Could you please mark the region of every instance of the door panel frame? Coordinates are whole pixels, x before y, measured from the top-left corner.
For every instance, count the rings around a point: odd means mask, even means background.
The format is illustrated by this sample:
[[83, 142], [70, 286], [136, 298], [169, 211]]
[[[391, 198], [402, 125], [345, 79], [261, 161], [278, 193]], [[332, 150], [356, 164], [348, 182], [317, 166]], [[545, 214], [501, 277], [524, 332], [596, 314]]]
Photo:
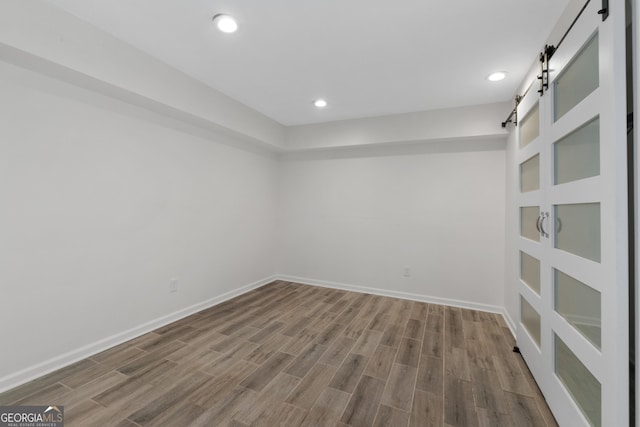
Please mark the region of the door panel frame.
[[[628, 240], [625, 54], [625, 0], [609, 0], [609, 18], [603, 22], [598, 12], [601, 2], [591, 1], [550, 61], [549, 88], [541, 98], [533, 89], [521, 101], [518, 107], [518, 117], [524, 117], [535, 102], [539, 102], [540, 116], [540, 135], [525, 148], [520, 150], [519, 133], [516, 139], [516, 158], [519, 176], [520, 163], [540, 152], [540, 190], [517, 195], [518, 206], [534, 205], [551, 215], [546, 224], [555, 224], [555, 204], [600, 203], [601, 259], [598, 263], [555, 248], [555, 233], [549, 229], [550, 236], [537, 243], [518, 236], [517, 248], [540, 260], [541, 288], [539, 296], [519, 279], [518, 292], [541, 316], [541, 349], [536, 345], [521, 324], [520, 299], [518, 299], [517, 343], [560, 425], [590, 424], [555, 372], [555, 333], [601, 384], [601, 425], [628, 425], [629, 416], [628, 317]], [[554, 143], [596, 117], [600, 119], [600, 175], [554, 186]], [[601, 350], [596, 347], [554, 309], [554, 267], [601, 293]], [[599, 86], [558, 120], [554, 121], [555, 80], [596, 33], [598, 32]]]

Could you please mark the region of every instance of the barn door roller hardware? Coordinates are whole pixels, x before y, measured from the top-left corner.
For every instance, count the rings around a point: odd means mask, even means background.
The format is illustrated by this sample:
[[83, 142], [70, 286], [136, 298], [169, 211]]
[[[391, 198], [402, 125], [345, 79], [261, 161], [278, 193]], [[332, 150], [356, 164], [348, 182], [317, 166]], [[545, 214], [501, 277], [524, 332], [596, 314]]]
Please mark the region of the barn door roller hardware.
[[[538, 92], [542, 96], [549, 87], [549, 62], [554, 53], [556, 52], [576, 23], [587, 7], [591, 0], [587, 0], [569, 27], [563, 35], [557, 45], [545, 45], [544, 51], [539, 54], [540, 68], [540, 73], [537, 77], [540, 82], [540, 86]], [[602, 7], [597, 13], [602, 16], [602, 21], [605, 21], [608, 17], [610, 12], [609, 5], [609, 0], [602, 0]], [[513, 123], [517, 126], [517, 114], [515, 108], [510, 114], [506, 120], [501, 124], [504, 129], [508, 123]], [[517, 95], [516, 100], [516, 108], [519, 101]], [[528, 88], [526, 92], [519, 98], [522, 98], [528, 92]]]
[[602, 21], [604, 21], [608, 18], [609, 14], [609, 0], [602, 0], [602, 7], [598, 12], [598, 14], [602, 15]]
[[552, 45], [545, 45], [544, 51], [539, 54], [540, 68], [541, 72], [537, 77], [540, 82], [540, 88], [538, 91], [541, 97], [549, 87], [549, 61], [557, 49]]
[[507, 124], [512, 123], [517, 126], [517, 108], [523, 96], [517, 95], [515, 97], [515, 106], [511, 113], [510, 114], [504, 122], [502, 122], [502, 128], [506, 128]]

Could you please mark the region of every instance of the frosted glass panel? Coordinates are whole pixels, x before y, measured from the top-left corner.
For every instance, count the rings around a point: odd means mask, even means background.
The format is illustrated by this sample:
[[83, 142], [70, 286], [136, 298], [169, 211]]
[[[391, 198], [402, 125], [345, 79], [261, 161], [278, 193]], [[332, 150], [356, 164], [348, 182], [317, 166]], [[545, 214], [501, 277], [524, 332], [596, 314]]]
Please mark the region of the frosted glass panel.
[[539, 155], [535, 155], [535, 156], [522, 163], [520, 166], [520, 180], [521, 192], [526, 192], [538, 190], [540, 187], [540, 159]]
[[575, 57], [569, 65], [567, 65], [562, 73], [555, 81], [555, 120], [557, 120], [565, 114], [597, 88], [599, 84], [598, 41], [598, 35], [596, 34]]
[[521, 322], [532, 338], [538, 347], [540, 347], [540, 316], [530, 304], [521, 296]]
[[526, 146], [539, 136], [539, 108], [537, 102], [536, 104], [519, 123], [520, 137], [520, 149]]
[[555, 371], [558, 376], [592, 426], [601, 427], [601, 385], [598, 381], [560, 338], [556, 334], [555, 339]]
[[555, 310], [561, 315], [584, 336], [600, 350], [601, 345], [601, 316], [600, 293], [592, 288], [560, 271], [554, 269], [555, 295]]
[[600, 169], [599, 118], [596, 118], [554, 144], [554, 184], [560, 184], [599, 175]]
[[523, 252], [520, 252], [520, 265], [521, 277], [522, 281], [526, 284], [538, 294], [540, 294], [540, 262], [535, 258]]
[[556, 205], [555, 210], [556, 225], [555, 230], [555, 247], [599, 263], [601, 259], [600, 203], [589, 203], [587, 204], [578, 204]]
[[538, 205], [533, 207], [520, 207], [521, 215], [521, 235], [526, 238], [536, 241], [540, 241], [540, 234], [537, 228], [537, 222], [539, 218], [540, 214], [540, 209]]

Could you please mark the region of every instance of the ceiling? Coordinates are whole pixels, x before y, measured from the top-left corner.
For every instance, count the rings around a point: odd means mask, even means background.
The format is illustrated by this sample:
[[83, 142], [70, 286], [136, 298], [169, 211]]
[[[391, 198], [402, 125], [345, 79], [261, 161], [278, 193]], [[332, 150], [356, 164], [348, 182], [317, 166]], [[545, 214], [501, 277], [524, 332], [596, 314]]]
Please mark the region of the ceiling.
[[[381, 0], [100, 0], [48, 0], [54, 4], [285, 125], [295, 125], [480, 104], [510, 100], [569, 0], [403, 0], [394, 2]], [[219, 12], [235, 16], [239, 24], [239, 31], [229, 35], [217, 31], [210, 18]], [[489, 82], [485, 76], [497, 70], [509, 71], [503, 82]], [[330, 105], [322, 109], [312, 106], [315, 98], [325, 98]]]

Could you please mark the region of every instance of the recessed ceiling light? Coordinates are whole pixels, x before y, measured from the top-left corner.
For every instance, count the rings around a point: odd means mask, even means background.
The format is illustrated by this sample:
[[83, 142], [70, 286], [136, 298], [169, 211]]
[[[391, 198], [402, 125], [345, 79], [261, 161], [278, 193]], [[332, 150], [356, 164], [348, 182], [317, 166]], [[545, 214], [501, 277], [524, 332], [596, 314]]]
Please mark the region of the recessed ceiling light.
[[507, 73], [503, 71], [498, 71], [500, 72], [495, 72], [487, 76], [487, 80], [492, 81], [494, 82], [503, 80], [506, 76]]
[[224, 14], [218, 14], [213, 17], [214, 24], [215, 23], [219, 30], [225, 33], [231, 33], [235, 32], [238, 28], [238, 24], [234, 18], [228, 15]]
[[327, 102], [325, 100], [321, 99], [318, 99], [313, 102], [314, 106], [319, 107], [317, 108], [322, 108], [327, 106]]

